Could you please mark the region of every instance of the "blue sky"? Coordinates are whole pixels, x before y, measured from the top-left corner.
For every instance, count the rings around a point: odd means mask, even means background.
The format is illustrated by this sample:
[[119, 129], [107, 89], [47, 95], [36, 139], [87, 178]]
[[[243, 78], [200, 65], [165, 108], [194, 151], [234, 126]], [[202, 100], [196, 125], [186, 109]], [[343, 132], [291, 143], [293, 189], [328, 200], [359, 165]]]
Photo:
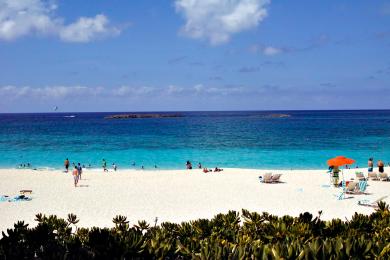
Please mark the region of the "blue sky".
[[50, 112], [54, 106], [58, 106], [60, 111], [124, 111], [197, 110], [272, 110], [295, 109], [390, 109], [390, 1], [360, 0], [299, 1], [233, 0], [113, 0], [109, 1], [83, 0], [0, 0], [0, 112]]

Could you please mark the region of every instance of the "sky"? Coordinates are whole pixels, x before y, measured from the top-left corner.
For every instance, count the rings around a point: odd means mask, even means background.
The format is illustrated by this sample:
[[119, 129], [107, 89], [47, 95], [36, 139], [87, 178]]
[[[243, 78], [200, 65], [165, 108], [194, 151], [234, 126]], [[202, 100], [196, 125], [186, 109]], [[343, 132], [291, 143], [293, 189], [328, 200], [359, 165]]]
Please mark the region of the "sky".
[[295, 1], [277, 0], [130, 0], [0, 0], [0, 113], [19, 112], [51, 112], [56, 105], [59, 112], [120, 111], [269, 110], [364, 109], [390, 109], [390, 1], [364, 0], [299, 0]]

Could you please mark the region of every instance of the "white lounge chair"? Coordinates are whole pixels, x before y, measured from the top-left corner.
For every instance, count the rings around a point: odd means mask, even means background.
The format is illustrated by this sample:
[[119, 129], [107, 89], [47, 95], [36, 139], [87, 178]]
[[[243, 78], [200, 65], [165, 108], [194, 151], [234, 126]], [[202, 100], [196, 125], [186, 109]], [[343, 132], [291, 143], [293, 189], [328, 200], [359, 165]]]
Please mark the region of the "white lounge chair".
[[347, 186], [346, 187], [345, 192], [349, 194], [355, 194], [355, 193], [357, 190], [358, 189], [357, 186], [358, 183], [356, 182], [349, 182]]
[[375, 181], [379, 180], [378, 174], [374, 172], [369, 172], [368, 175], [368, 179], [375, 180]]
[[260, 177], [260, 181], [264, 183], [272, 183], [272, 173], [265, 173], [262, 177], [261, 179]]
[[[354, 182], [354, 185], [355, 187], [353, 191], [348, 191], [348, 186], [347, 189], [347, 193], [352, 194], [365, 194], [366, 188], [367, 190], [367, 185], [368, 185], [366, 180], [362, 181], [356, 182]], [[350, 183], [349, 183], [349, 184], [353, 185]]]
[[389, 196], [384, 196], [374, 201], [364, 200], [360, 200], [358, 201], [358, 205], [371, 207], [376, 208], [378, 208], [378, 202], [379, 202], [388, 197]]
[[275, 174], [274, 176], [273, 174], [271, 178], [272, 182], [272, 183], [276, 183], [280, 182], [280, 177], [283, 175], [281, 174]]
[[359, 180], [366, 180], [365, 176], [364, 176], [363, 172], [355, 172], [356, 178]]
[[380, 180], [383, 181], [390, 181], [390, 179], [387, 173], [380, 173], [379, 176]]

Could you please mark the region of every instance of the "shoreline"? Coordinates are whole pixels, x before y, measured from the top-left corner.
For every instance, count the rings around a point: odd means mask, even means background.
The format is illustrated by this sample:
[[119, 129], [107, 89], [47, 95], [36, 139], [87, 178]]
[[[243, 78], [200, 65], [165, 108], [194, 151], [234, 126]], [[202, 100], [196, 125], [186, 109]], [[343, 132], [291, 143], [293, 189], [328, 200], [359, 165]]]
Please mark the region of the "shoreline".
[[[221, 172], [203, 173], [200, 169], [186, 170], [121, 170], [105, 173], [101, 170], [85, 170], [79, 187], [74, 188], [72, 174], [57, 170], [49, 171], [36, 171], [24, 169], [0, 169], [0, 195], [18, 196], [20, 189], [32, 189], [31, 201], [13, 202], [0, 202], [0, 231], [4, 231], [18, 221], [23, 220], [31, 226], [36, 226], [35, 215], [39, 213], [54, 214], [64, 219], [70, 213], [76, 214], [80, 220], [79, 227], [113, 227], [112, 219], [117, 215], [125, 215], [132, 225], [141, 219], [153, 224], [158, 217], [158, 224], [167, 221], [176, 223], [203, 218], [211, 218], [217, 214], [235, 210], [239, 212], [243, 209], [259, 212], [267, 212], [278, 216], [289, 215], [296, 216], [306, 211], [316, 216], [321, 209], [322, 213], [321, 219], [328, 220], [333, 218], [350, 219], [355, 212], [369, 214], [373, 212], [373, 208], [360, 206], [356, 203], [360, 200], [374, 200], [380, 197], [388, 196], [384, 201], [390, 205], [390, 182], [370, 181], [367, 189], [368, 195], [347, 195], [351, 199], [337, 200], [336, 195], [342, 190], [329, 186], [329, 176], [325, 170], [268, 170], [233, 168], [226, 168]], [[282, 173], [281, 184], [265, 184], [260, 182], [258, 177], [267, 172]], [[344, 170], [344, 176], [346, 180], [354, 178], [356, 169]], [[366, 176], [368, 168], [359, 168]], [[384, 171], [390, 173], [388, 166]]]

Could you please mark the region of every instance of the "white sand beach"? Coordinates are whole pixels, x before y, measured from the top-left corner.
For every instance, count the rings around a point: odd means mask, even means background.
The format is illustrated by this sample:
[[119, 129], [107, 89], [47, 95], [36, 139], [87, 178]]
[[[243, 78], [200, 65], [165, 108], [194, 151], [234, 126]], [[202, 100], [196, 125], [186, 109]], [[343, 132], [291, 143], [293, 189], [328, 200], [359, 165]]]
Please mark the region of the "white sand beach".
[[[329, 176], [325, 170], [271, 170], [226, 169], [219, 173], [204, 173], [199, 170], [159, 170], [155, 171], [123, 170], [105, 173], [101, 170], [85, 170], [79, 183], [80, 187], [74, 188], [72, 174], [59, 171], [45, 171], [0, 169], [0, 195], [16, 196], [23, 189], [32, 189], [32, 201], [12, 202], [0, 202], [0, 230], [3, 231], [13, 226], [16, 221], [23, 220], [31, 225], [35, 225], [34, 217], [38, 213], [53, 214], [66, 219], [68, 213], [75, 213], [80, 220], [78, 226], [89, 227], [93, 226], [113, 227], [112, 219], [117, 215], [125, 215], [132, 224], [141, 219], [153, 224], [157, 216], [159, 223], [166, 221], [177, 222], [192, 220], [199, 218], [210, 218], [219, 213], [225, 213], [229, 210], [237, 210], [246, 209], [259, 212], [264, 211], [281, 216], [287, 214], [295, 216], [307, 210], [317, 216], [318, 211], [323, 210], [322, 219], [340, 218], [344, 220], [350, 218], [355, 212], [370, 214], [374, 209], [358, 205], [358, 201], [363, 199], [374, 200], [383, 196], [388, 196], [384, 201], [390, 204], [390, 182], [370, 181], [367, 190], [368, 195], [347, 195], [347, 199], [339, 200], [334, 196], [342, 190], [329, 185]], [[281, 184], [262, 184], [258, 177], [266, 172], [282, 173]], [[353, 179], [356, 169], [344, 170], [345, 180]], [[367, 169], [358, 169], [363, 171], [367, 176]]]

